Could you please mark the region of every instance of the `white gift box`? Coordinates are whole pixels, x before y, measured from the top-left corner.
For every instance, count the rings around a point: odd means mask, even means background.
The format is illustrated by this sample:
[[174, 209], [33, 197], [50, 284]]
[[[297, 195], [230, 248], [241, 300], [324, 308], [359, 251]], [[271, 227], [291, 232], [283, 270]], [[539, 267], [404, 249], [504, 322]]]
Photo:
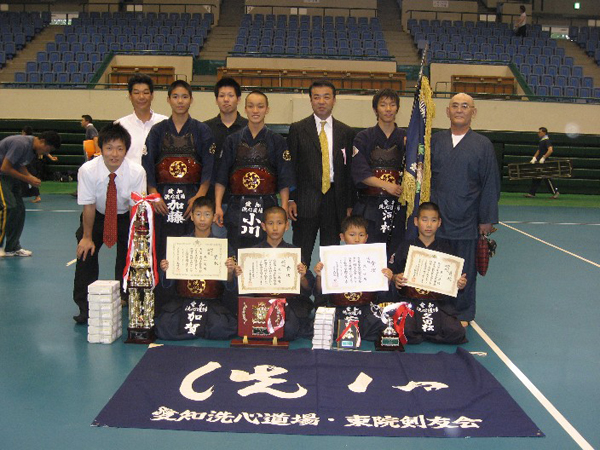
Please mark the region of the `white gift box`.
[[115, 280], [97, 280], [88, 286], [88, 293], [93, 294], [111, 294], [119, 291], [120, 285], [119, 281]]

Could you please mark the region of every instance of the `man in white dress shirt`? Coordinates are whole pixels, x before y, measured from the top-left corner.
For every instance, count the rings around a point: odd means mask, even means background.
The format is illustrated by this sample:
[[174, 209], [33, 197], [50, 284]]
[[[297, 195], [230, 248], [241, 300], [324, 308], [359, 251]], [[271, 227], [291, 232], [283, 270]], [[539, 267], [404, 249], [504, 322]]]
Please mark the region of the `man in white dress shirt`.
[[[130, 208], [133, 204], [131, 192], [141, 193], [146, 190], [146, 173], [142, 166], [127, 160], [126, 156], [131, 142], [130, 136], [126, 129], [119, 124], [110, 124], [101, 130], [99, 136], [99, 144], [101, 148], [101, 157], [90, 160], [81, 166], [78, 172], [78, 204], [83, 206], [80, 226], [76, 232], [77, 244], [77, 261], [74, 282], [73, 298], [79, 309], [79, 315], [73, 317], [78, 324], [86, 324], [88, 317], [87, 287], [99, 278], [98, 251], [105, 242], [110, 248], [116, 241], [117, 251], [115, 266], [115, 279], [121, 280], [126, 261], [130, 216]], [[110, 180], [116, 190], [116, 226], [116, 234], [105, 233], [108, 223], [105, 224], [105, 217], [110, 215], [107, 211], [107, 196]]]
[[120, 123], [129, 133], [131, 137], [131, 146], [126, 156], [128, 160], [141, 164], [141, 161], [147, 136], [153, 125], [162, 121], [169, 117], [156, 113], [150, 108], [153, 100], [153, 81], [148, 75], [142, 74], [136, 74], [129, 79], [128, 84], [129, 98], [134, 109], [133, 113], [117, 120], [116, 123]]

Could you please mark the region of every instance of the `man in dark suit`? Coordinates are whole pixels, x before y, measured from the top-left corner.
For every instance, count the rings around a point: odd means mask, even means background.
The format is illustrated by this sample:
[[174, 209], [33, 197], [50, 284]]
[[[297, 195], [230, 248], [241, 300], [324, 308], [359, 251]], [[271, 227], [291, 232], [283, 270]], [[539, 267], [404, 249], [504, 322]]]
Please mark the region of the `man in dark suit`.
[[302, 249], [302, 261], [309, 265], [317, 233], [320, 230], [320, 245], [338, 245], [341, 220], [350, 214], [355, 198], [351, 174], [352, 149], [355, 132], [348, 126], [332, 117], [332, 112], [336, 98], [336, 88], [329, 80], [319, 80], [312, 83], [309, 89], [310, 101], [314, 114], [289, 126], [288, 146], [296, 172], [297, 188], [290, 193], [289, 215], [293, 222], [293, 244]]

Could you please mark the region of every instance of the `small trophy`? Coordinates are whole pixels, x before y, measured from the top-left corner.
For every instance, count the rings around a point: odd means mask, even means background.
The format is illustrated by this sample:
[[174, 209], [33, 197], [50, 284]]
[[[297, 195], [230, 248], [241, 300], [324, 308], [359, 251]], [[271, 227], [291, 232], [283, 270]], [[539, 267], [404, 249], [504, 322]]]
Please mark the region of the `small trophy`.
[[392, 315], [383, 312], [382, 321], [385, 319], [387, 326], [382, 332], [378, 339], [374, 342], [376, 350], [381, 351], [399, 351], [403, 352], [405, 350], [403, 344], [400, 342], [400, 338], [393, 326], [393, 312]]
[[154, 289], [156, 279], [153, 261], [153, 250], [151, 228], [147, 217], [152, 214], [152, 208], [143, 200], [138, 204], [132, 219], [132, 225], [130, 230], [129, 249], [130, 258], [126, 270], [126, 283], [129, 294], [129, 314], [128, 337], [125, 343], [148, 344], [154, 342], [156, 338], [154, 331], [154, 314], [155, 310]]
[[[379, 337], [374, 343], [377, 351], [396, 351], [405, 352], [404, 345], [407, 341], [403, 331], [406, 316], [414, 314], [410, 308], [404, 301], [400, 303], [393, 303], [381, 304], [382, 310], [382, 315], [381, 320], [387, 325]], [[400, 336], [398, 329], [402, 331], [402, 336]], [[400, 320], [399, 325], [394, 322]]]

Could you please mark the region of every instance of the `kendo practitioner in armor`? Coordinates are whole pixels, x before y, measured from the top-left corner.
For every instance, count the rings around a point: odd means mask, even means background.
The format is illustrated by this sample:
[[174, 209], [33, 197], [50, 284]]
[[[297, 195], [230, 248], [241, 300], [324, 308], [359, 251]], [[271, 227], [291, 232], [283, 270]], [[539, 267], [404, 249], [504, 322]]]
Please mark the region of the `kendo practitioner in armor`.
[[193, 226], [189, 218], [193, 201], [197, 198], [205, 195], [211, 182], [215, 149], [213, 136], [208, 126], [190, 117], [189, 110], [193, 100], [191, 86], [183, 80], [176, 80], [169, 86], [167, 101], [172, 109], [171, 117], [153, 126], [146, 140], [146, 150], [142, 158], [142, 164], [146, 170], [148, 182], [148, 194], [161, 193], [162, 199], [154, 204], [155, 211], [159, 216], [156, 222], [157, 244], [157, 254], [160, 259], [165, 258], [167, 236], [183, 236], [192, 231]]
[[404, 165], [406, 132], [395, 124], [399, 106], [399, 95], [391, 89], [381, 89], [373, 96], [372, 106], [377, 118], [377, 125], [359, 132], [354, 140], [352, 168], [352, 178], [360, 194], [353, 210], [353, 214], [360, 215], [368, 219], [368, 243], [386, 243], [388, 256], [402, 241], [404, 237], [406, 214], [406, 206], [401, 206], [398, 199], [402, 191], [401, 183]]
[[[215, 222], [221, 226], [226, 225], [230, 245], [236, 255], [237, 249], [251, 247], [266, 239], [262, 225], [264, 211], [270, 207], [278, 205], [276, 194], [280, 194], [282, 208], [287, 211], [290, 190], [294, 189], [295, 180], [291, 157], [284, 138], [265, 127], [265, 117], [269, 110], [267, 96], [259, 91], [253, 91], [245, 99], [245, 110], [249, 121], [247, 126], [230, 136], [225, 141], [215, 185], [215, 199], [216, 207]], [[222, 202], [227, 185], [231, 193], [227, 211], [223, 215]]]

